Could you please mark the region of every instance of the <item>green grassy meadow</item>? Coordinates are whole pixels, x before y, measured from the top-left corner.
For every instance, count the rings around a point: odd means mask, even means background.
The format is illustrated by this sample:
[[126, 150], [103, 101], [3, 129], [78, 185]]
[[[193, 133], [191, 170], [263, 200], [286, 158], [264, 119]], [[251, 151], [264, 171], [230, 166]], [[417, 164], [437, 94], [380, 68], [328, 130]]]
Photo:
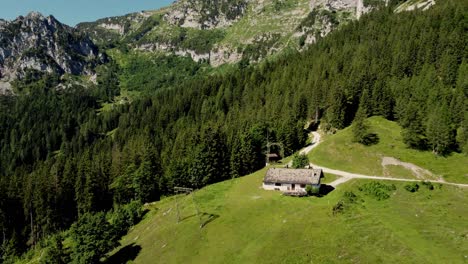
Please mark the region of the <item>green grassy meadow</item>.
[[324, 178], [322, 178], [321, 183], [323, 184], [327, 184], [332, 182], [338, 179], [340, 176], [328, 173], [324, 175]]
[[381, 117], [372, 117], [368, 119], [370, 126], [370, 131], [377, 134], [379, 138], [379, 142], [371, 146], [364, 146], [360, 144], [352, 142], [352, 133], [350, 127], [339, 131], [334, 135], [328, 135], [323, 138], [323, 142], [309, 153], [309, 159], [315, 164], [339, 170], [368, 175], [389, 176], [403, 178], [416, 178], [416, 176], [409, 170], [401, 166], [388, 166], [384, 169], [381, 163], [383, 157], [392, 157], [402, 161], [411, 163], [428, 170], [435, 175], [428, 179], [442, 177], [447, 181], [461, 183], [468, 183], [468, 157], [459, 153], [453, 153], [447, 157], [437, 156], [429, 151], [420, 151], [407, 148], [402, 139], [401, 134], [401, 127], [395, 122], [389, 121]]
[[[457, 187], [436, 185], [433, 191], [423, 187], [415, 194], [404, 190], [405, 183], [395, 183], [397, 189], [391, 192], [389, 199], [378, 201], [357, 189], [368, 180], [354, 180], [342, 185], [324, 197], [295, 198], [282, 196], [279, 192], [262, 190], [261, 185], [266, 168], [251, 175], [208, 186], [194, 193], [194, 198], [203, 217], [198, 218], [191, 196], [182, 195], [177, 198], [181, 221], [177, 222], [176, 197], [170, 197], [148, 206], [149, 211], [142, 222], [136, 226], [123, 238], [121, 247], [112, 252], [110, 260], [135, 263], [407, 263], [466, 263], [468, 259], [468, 230], [466, 225], [468, 196], [468, 191]], [[333, 215], [332, 209], [347, 190], [357, 194], [360, 202], [341, 214]], [[199, 229], [200, 222], [205, 226]]]

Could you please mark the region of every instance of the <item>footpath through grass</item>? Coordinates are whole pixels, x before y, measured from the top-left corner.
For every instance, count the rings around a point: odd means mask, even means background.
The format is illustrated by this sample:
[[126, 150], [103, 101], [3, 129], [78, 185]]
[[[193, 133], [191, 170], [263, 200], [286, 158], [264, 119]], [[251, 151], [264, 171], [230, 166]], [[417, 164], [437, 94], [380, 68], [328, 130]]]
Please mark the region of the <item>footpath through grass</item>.
[[326, 136], [321, 144], [309, 153], [310, 160], [314, 163], [329, 168], [368, 175], [385, 176], [389, 176], [403, 178], [418, 178], [413, 172], [401, 166], [393, 165], [382, 166], [382, 158], [387, 157], [395, 158], [404, 162], [412, 163], [433, 173], [433, 177], [424, 176], [428, 179], [434, 179], [440, 177], [450, 182], [463, 183], [468, 183], [468, 157], [459, 153], [453, 153], [446, 157], [437, 156], [429, 151], [420, 151], [407, 148], [402, 139], [401, 134], [401, 127], [396, 123], [385, 119], [381, 117], [372, 117], [368, 119], [370, 126], [370, 130], [378, 135], [379, 139], [377, 144], [370, 146], [364, 146], [360, 144], [352, 142], [352, 133], [350, 127], [340, 131], [334, 135]]
[[[191, 196], [178, 196], [179, 214], [181, 221], [177, 223], [177, 212], [176, 197], [170, 197], [149, 206], [150, 210], [143, 221], [131, 230], [122, 242], [122, 247], [113, 252], [121, 264], [133, 259], [133, 263], [408, 263], [465, 263], [468, 259], [468, 233], [466, 222], [468, 215], [468, 191], [457, 187], [436, 185], [433, 191], [421, 186], [415, 194], [404, 189], [405, 183], [395, 182], [396, 189], [388, 192], [389, 198], [380, 201], [358, 189], [368, 180], [354, 180], [342, 185], [324, 197], [295, 198], [282, 196], [279, 192], [262, 190], [261, 185], [266, 168], [251, 175], [209, 186], [194, 193], [194, 198], [202, 216], [198, 218]], [[354, 205], [345, 204], [341, 213], [333, 214], [333, 208], [349, 190], [358, 196]], [[205, 226], [199, 229], [200, 222]]]

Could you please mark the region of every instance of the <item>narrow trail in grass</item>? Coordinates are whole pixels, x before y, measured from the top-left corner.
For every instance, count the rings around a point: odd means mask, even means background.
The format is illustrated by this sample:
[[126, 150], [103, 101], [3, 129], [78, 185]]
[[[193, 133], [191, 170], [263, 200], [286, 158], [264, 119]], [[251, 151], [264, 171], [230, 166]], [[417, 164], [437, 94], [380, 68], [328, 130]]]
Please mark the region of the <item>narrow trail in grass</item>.
[[[352, 173], [344, 171], [328, 168], [311, 163], [310, 163], [313, 167], [317, 167], [322, 169], [326, 173], [331, 173], [342, 177], [328, 184], [335, 188], [339, 185], [348, 181], [352, 179], [362, 179], [383, 180], [393, 181], [414, 182], [420, 182], [422, 179], [415, 179], [397, 178], [378, 176], [372, 176], [360, 174]], [[311, 145], [308, 146], [300, 151], [300, 154], [307, 154], [313, 149], [319, 145], [321, 141], [321, 135], [317, 132], [311, 132], [314, 138]], [[463, 184], [457, 183], [447, 182], [443, 180], [431, 180], [431, 182], [444, 184], [468, 188], [468, 184]], [[288, 166], [292, 166], [292, 161], [290, 165], [289, 163]]]

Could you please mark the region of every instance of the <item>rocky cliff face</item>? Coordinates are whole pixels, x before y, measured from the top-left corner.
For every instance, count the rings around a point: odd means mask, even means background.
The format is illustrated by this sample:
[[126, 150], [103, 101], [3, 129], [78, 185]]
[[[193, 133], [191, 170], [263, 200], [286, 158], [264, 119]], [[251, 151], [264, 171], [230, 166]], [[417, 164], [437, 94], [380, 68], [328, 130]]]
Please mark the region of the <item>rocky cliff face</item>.
[[243, 16], [247, 9], [248, 1], [246, 0], [188, 0], [186, 1], [181, 1], [176, 3], [173, 7], [164, 17], [170, 24], [178, 26], [191, 28], [204, 29], [223, 28], [231, 25]]
[[25, 77], [26, 74], [31, 71], [54, 73], [61, 75], [67, 73], [75, 75], [91, 75], [95, 65], [105, 60], [104, 56], [100, 54], [98, 49], [88, 37], [72, 28], [62, 24], [52, 16], [45, 17], [38, 13], [33, 12], [24, 17], [19, 17], [12, 21], [0, 20], [0, 93], [7, 93], [11, 88], [9, 83], [16, 79]]
[[436, 1], [434, 0], [409, 0], [403, 3], [395, 9], [395, 12], [412, 11], [417, 9], [425, 11], [434, 5], [435, 5]]
[[120, 46], [140, 51], [170, 53], [182, 56], [189, 56], [196, 61], [209, 61], [212, 66], [218, 66], [227, 63], [233, 63], [245, 60], [256, 62], [274, 53], [280, 52], [286, 47], [300, 50], [315, 42], [319, 37], [323, 37], [339, 26], [360, 17], [379, 5], [385, 4], [388, 0], [179, 0], [169, 7], [159, 10], [136, 13], [120, 17], [102, 19], [95, 22], [79, 24], [77, 28], [88, 33], [96, 43], [105, 43], [111, 41]]

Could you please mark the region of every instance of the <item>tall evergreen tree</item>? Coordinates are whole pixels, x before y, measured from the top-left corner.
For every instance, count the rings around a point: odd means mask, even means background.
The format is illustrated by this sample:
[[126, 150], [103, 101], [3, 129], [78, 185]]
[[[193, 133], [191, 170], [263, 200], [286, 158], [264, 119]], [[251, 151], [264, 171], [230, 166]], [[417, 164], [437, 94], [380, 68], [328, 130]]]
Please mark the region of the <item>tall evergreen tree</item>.
[[368, 94], [367, 90], [364, 90], [360, 100], [360, 104], [352, 125], [353, 141], [366, 145], [370, 144], [369, 135], [369, 126], [366, 120], [369, 107]]
[[449, 114], [448, 107], [445, 105], [437, 108], [430, 114], [427, 125], [427, 135], [428, 141], [434, 153], [443, 155], [448, 153], [451, 147], [454, 143], [454, 134], [451, 127], [451, 118]]
[[139, 168], [134, 175], [133, 184], [135, 192], [137, 199], [144, 203], [152, 201], [159, 199], [160, 191], [159, 181], [161, 176], [161, 170], [157, 160], [156, 151], [153, 146], [148, 146], [145, 151], [144, 157], [142, 162]]
[[423, 123], [423, 117], [415, 102], [410, 102], [406, 110], [405, 122], [407, 125], [402, 131], [402, 136], [405, 143], [411, 148], [424, 149], [427, 147], [427, 140]]
[[79, 264], [92, 264], [99, 263], [100, 258], [104, 256], [104, 254], [108, 252], [119, 245], [119, 238], [118, 231], [107, 221], [104, 213], [98, 213], [94, 214], [86, 213], [79, 219], [80, 220], [71, 226], [70, 233], [71, 237], [73, 240], [71, 258], [72, 256], [72, 263]]

